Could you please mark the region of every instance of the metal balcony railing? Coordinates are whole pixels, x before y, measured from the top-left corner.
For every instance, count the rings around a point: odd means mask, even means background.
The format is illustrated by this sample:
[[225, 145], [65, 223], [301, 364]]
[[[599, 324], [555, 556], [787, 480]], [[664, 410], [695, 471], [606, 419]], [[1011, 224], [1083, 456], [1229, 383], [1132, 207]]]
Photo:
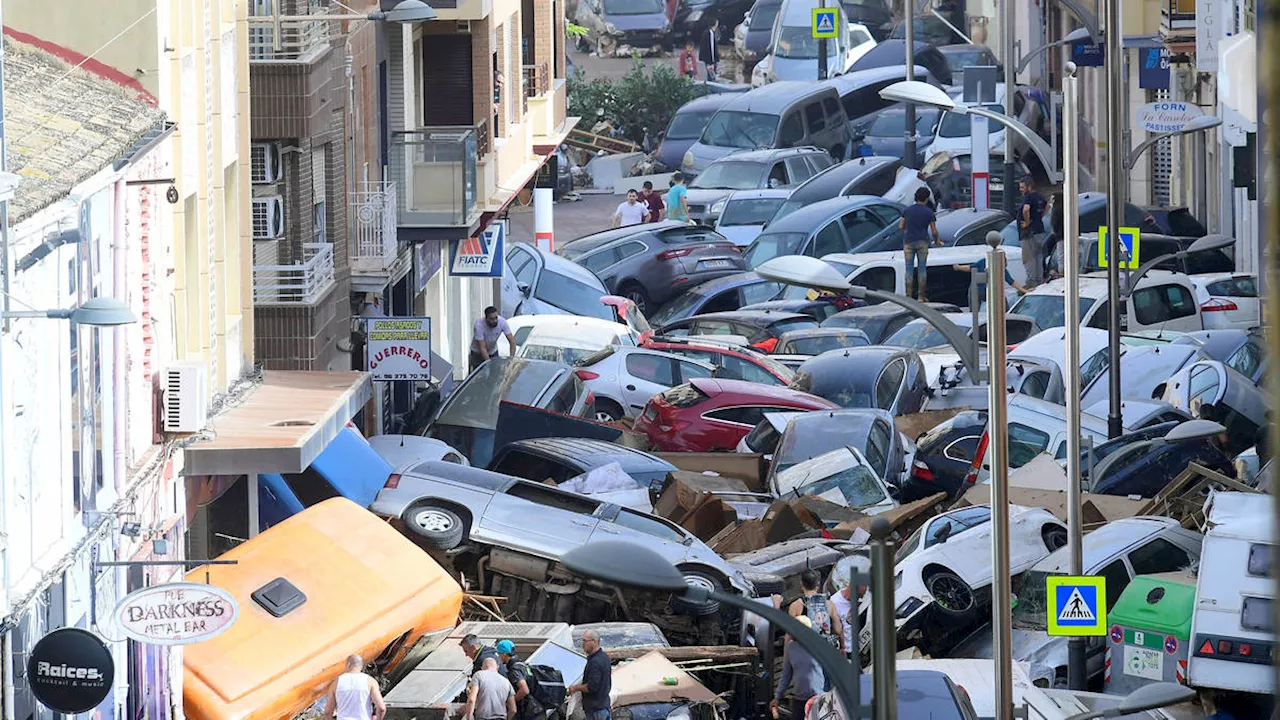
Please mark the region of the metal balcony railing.
[[426, 227], [456, 227], [469, 225], [477, 211], [477, 161], [488, 148], [487, 124], [474, 126], [441, 126], [420, 128], [414, 131], [393, 133], [390, 169], [396, 190], [399, 225]]
[[[314, 60], [329, 46], [330, 22], [325, 21], [281, 22], [278, 47], [276, 41], [276, 25], [270, 22], [253, 22], [249, 24], [249, 56], [251, 61], [266, 62], [308, 62]], [[251, 3], [251, 16], [271, 18], [270, 12], [255, 16], [253, 9], [271, 10], [269, 4], [261, 6], [257, 3]], [[325, 13], [329, 9], [322, 7], [312, 7], [304, 14], [315, 15]]]
[[385, 181], [373, 181], [361, 183], [361, 189], [351, 193], [351, 207], [355, 217], [355, 234], [351, 248], [352, 269], [356, 272], [373, 272], [384, 271], [396, 261], [399, 251], [397, 232], [398, 212], [396, 183]]
[[527, 97], [535, 97], [545, 93], [550, 89], [548, 64], [545, 62], [540, 64], [523, 66], [525, 93]]
[[254, 265], [253, 272], [255, 305], [310, 305], [319, 300], [334, 283], [334, 263], [332, 243], [307, 243], [303, 246], [303, 262], [291, 265]]

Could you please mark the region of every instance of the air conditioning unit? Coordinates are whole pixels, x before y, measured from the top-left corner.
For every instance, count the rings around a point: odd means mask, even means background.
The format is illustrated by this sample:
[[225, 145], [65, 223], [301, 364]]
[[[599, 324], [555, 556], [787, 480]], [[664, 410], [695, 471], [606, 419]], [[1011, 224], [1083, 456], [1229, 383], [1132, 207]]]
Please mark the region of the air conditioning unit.
[[283, 224], [284, 218], [282, 198], [278, 195], [268, 197], [256, 197], [252, 199], [252, 220], [253, 236], [254, 240], [280, 238], [283, 234]]
[[163, 413], [163, 428], [165, 432], [182, 433], [196, 433], [204, 428], [208, 416], [209, 400], [208, 374], [206, 363], [199, 361], [185, 361], [172, 364], [163, 371], [162, 385]]
[[456, 34], [471, 34], [471, 25], [470, 20], [458, 20], [456, 23]]
[[282, 168], [280, 147], [279, 143], [265, 142], [251, 143], [251, 183], [256, 184], [267, 184], [274, 183], [280, 180], [282, 176]]

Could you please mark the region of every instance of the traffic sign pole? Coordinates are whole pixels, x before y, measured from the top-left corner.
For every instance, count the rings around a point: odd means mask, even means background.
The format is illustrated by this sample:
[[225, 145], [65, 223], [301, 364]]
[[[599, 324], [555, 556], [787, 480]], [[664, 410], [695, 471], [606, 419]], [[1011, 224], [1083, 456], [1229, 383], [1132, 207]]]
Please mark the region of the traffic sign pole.
[[[828, 41], [824, 34], [819, 40], [818, 57], [818, 80], [825, 80], [828, 76]], [[819, 9], [826, 9], [825, 0], [819, 0]]]
[[823, 0], [819, 0], [819, 6], [813, 9], [811, 27], [812, 37], [818, 40], [818, 80], [825, 80], [828, 76], [828, 40], [838, 37], [839, 20], [839, 6], [828, 8]]

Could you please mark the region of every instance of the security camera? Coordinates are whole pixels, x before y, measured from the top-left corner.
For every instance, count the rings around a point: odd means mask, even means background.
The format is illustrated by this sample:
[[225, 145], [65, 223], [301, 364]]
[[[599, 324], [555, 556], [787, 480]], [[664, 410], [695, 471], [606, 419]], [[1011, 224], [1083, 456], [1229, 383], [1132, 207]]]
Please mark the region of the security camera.
[[167, 190], [165, 197], [170, 204], [178, 204], [180, 197], [176, 185], [171, 184]]

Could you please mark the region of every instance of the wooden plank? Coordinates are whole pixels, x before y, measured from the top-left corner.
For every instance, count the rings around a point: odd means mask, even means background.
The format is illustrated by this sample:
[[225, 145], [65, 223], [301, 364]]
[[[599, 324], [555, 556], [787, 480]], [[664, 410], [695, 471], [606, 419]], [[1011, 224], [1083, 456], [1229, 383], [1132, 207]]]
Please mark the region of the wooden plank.
[[757, 649], [753, 647], [725, 646], [684, 646], [680, 647], [656, 648], [651, 647], [639, 648], [625, 648], [613, 649], [605, 648], [606, 653], [613, 662], [638, 658], [651, 652], [657, 651], [671, 661], [709, 660], [720, 663], [755, 662], [758, 657]]

